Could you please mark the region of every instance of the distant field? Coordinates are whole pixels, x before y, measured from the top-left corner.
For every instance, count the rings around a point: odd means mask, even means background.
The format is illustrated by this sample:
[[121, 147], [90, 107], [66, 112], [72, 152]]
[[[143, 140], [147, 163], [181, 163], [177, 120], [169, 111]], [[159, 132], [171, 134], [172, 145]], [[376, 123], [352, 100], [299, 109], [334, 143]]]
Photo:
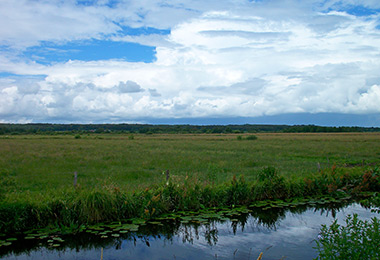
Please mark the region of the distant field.
[[100, 187], [106, 185], [112, 185], [124, 190], [139, 190], [164, 180], [163, 171], [169, 170], [173, 180], [180, 182], [184, 180], [187, 175], [200, 181], [221, 183], [231, 180], [233, 175], [244, 175], [246, 180], [254, 181], [258, 172], [265, 166], [275, 166], [283, 176], [291, 178], [313, 174], [318, 171], [318, 163], [323, 170], [335, 164], [349, 171], [361, 171], [366, 168], [380, 163], [380, 133], [347, 133], [301, 134], [256, 134], [258, 140], [246, 140], [247, 135], [241, 134], [243, 140], [238, 140], [237, 134], [221, 134], [217, 135], [207, 134], [192, 135], [170, 134], [145, 135], [141, 134], [129, 135], [94, 134], [84, 135], [77, 139], [73, 135], [51, 136], [32, 135], [20, 136], [0, 136], [0, 176], [3, 180], [3, 189], [13, 196], [22, 196], [51, 194], [73, 187], [73, 173], [78, 172], [78, 182], [81, 187]]

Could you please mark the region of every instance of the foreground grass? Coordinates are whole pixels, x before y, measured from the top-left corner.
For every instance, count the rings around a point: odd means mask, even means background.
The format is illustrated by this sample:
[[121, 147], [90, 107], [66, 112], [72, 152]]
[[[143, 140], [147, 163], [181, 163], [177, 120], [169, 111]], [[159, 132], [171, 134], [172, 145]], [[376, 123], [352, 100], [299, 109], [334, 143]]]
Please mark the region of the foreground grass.
[[[204, 207], [227, 206], [250, 203], [256, 200], [311, 196], [324, 194], [357, 193], [363, 191], [379, 189], [379, 170], [375, 166], [379, 164], [380, 134], [258, 134], [258, 140], [249, 140], [232, 135], [136, 135], [132, 138], [127, 135], [87, 135], [77, 139], [72, 136], [20, 136], [0, 139], [0, 232], [11, 232], [36, 227], [52, 226], [69, 228], [73, 230], [84, 224], [136, 217], [154, 217], [164, 213], [182, 210], [197, 210]], [[73, 187], [73, 173], [78, 172], [78, 186]], [[161, 173], [167, 170], [171, 173], [169, 180]]]

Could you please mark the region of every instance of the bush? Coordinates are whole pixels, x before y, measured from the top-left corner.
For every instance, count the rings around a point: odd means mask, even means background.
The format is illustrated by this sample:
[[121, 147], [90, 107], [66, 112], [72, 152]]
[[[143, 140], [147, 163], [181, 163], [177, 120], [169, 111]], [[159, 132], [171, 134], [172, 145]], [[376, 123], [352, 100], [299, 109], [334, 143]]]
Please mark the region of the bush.
[[248, 140], [256, 140], [257, 138], [258, 137], [254, 135], [250, 135], [245, 138]]
[[329, 227], [323, 225], [320, 233], [319, 238], [316, 242], [317, 244], [316, 248], [319, 253], [318, 259], [324, 260], [347, 259], [380, 259], [380, 252], [379, 248], [380, 242], [380, 229], [379, 220], [376, 218], [372, 218], [371, 221], [365, 221], [358, 219], [357, 213], [352, 216], [350, 214], [346, 220], [346, 226], [339, 226], [336, 219]]

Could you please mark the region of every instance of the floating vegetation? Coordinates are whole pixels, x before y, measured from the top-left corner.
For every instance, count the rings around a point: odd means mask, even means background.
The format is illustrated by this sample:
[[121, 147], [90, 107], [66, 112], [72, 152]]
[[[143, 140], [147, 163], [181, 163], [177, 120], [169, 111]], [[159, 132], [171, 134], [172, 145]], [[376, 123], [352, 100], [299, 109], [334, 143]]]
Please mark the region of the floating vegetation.
[[[299, 208], [305, 209], [312, 207], [328, 207], [331, 205], [338, 205], [352, 200], [351, 196], [346, 195], [344, 196], [321, 196], [301, 198], [275, 199], [270, 200], [256, 201], [247, 206], [219, 207], [215, 207], [204, 209], [197, 211], [180, 211], [173, 213], [164, 214], [158, 217], [127, 219], [120, 221], [115, 221], [108, 223], [99, 223], [87, 226], [83, 225], [78, 229], [77, 234], [86, 234], [95, 238], [108, 239], [122, 238], [134, 236], [142, 233], [149, 229], [157, 231], [164, 230], [168, 223], [175, 226], [185, 226], [192, 225], [196, 226], [203, 225], [209, 225], [215, 222], [231, 222], [234, 226], [244, 222], [248, 215], [259, 216], [264, 211], [268, 214], [274, 214], [278, 211], [282, 212], [287, 209], [293, 211]], [[0, 234], [0, 246], [10, 246], [14, 242], [20, 243], [24, 240], [32, 241], [39, 240], [42, 246], [45, 242], [50, 247], [61, 247], [65, 242], [59, 229], [50, 228], [52, 229], [36, 229], [23, 232], [23, 236], [14, 236], [7, 238], [5, 234]], [[374, 193], [369, 193], [365, 196], [369, 198]]]
[[[208, 209], [202, 209], [198, 211], [176, 213], [174, 220], [172, 215], [163, 218], [131, 219], [126, 219], [122, 221], [106, 223], [100, 223], [86, 227], [80, 232], [75, 235], [79, 237], [76, 241], [86, 241], [85, 243], [92, 245], [102, 246], [113, 245], [117, 246], [125, 240], [135, 241], [140, 240], [148, 246], [152, 245], [151, 237], [157, 238], [171, 239], [173, 235], [179, 232], [193, 231], [198, 234], [203, 233], [210, 243], [214, 243], [217, 238], [217, 231], [214, 227], [219, 223], [223, 223], [232, 228], [232, 232], [236, 232], [237, 229], [242, 228], [248, 223], [247, 219], [253, 217], [257, 223], [270, 229], [274, 229], [276, 221], [281, 220], [285, 213], [288, 211], [295, 213], [301, 212], [313, 208], [310, 204], [317, 204], [318, 201], [329, 202], [330, 204], [322, 204], [317, 207], [328, 210], [333, 209], [341, 202], [346, 203], [348, 198], [314, 197], [316, 198], [301, 198], [289, 200], [267, 200], [263, 202], [253, 203], [256, 206], [248, 207], [215, 207]], [[32, 230], [11, 238], [17, 238], [13, 244], [5, 239], [0, 240], [0, 246], [4, 252], [12, 250], [13, 247], [6, 248], [7, 243], [11, 243], [16, 248], [20, 244], [24, 242], [31, 247], [44, 247], [59, 252], [65, 248], [71, 248], [73, 244], [73, 236], [56, 233], [46, 235], [46, 230]], [[26, 243], [23, 239], [31, 240]], [[40, 240], [42, 236], [44, 240]]]

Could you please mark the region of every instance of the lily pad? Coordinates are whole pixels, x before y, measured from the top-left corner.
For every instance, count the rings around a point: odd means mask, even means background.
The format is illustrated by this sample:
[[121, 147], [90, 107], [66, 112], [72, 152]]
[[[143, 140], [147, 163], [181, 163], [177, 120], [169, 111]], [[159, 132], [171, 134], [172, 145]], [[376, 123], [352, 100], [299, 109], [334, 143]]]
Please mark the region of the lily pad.
[[132, 222], [132, 224], [144, 224], [146, 221], [143, 219], [134, 219]]
[[139, 226], [135, 224], [124, 224], [121, 228], [121, 229], [126, 230], [138, 229]]
[[148, 224], [157, 225], [164, 225], [160, 222], [156, 221], [151, 221], [147, 223], [150, 223]]

